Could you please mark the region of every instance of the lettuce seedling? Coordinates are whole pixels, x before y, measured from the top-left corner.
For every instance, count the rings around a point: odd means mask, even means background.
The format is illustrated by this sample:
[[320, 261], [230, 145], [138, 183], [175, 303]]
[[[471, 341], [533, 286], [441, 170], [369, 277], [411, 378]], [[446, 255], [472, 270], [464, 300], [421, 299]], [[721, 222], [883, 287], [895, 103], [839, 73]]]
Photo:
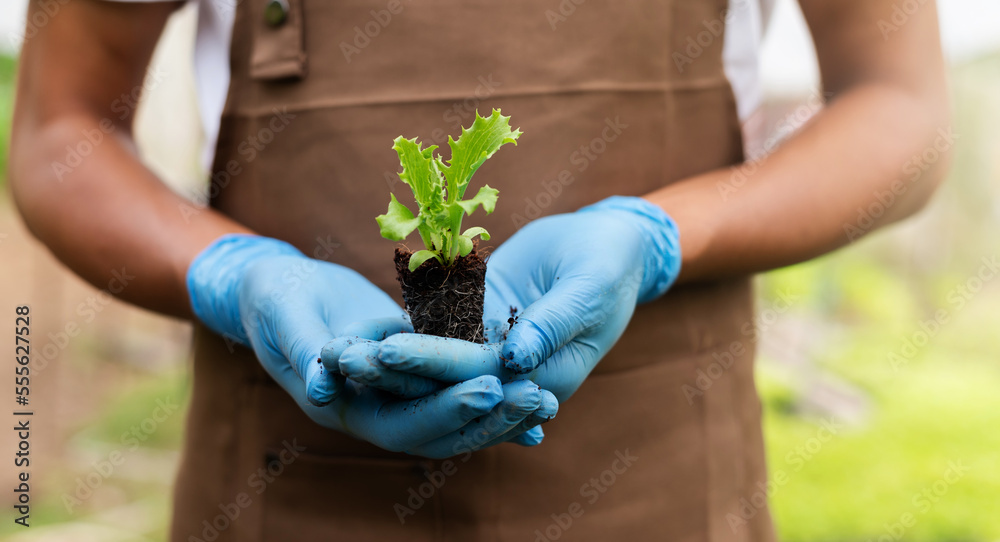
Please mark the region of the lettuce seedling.
[[458, 257], [469, 255], [473, 248], [473, 239], [478, 236], [483, 240], [491, 238], [483, 227], [473, 227], [461, 232], [463, 216], [472, 214], [480, 205], [488, 215], [494, 211], [499, 191], [484, 184], [472, 199], [463, 200], [472, 177], [481, 165], [506, 143], [515, 143], [521, 133], [519, 129], [511, 130], [508, 117], [502, 116], [500, 110], [493, 110], [489, 117], [481, 117], [477, 111], [472, 126], [463, 129], [458, 139], [448, 138], [451, 156], [447, 163], [434, 152], [439, 146], [433, 145], [426, 148], [415, 138], [408, 139], [397, 137], [392, 148], [397, 152], [402, 168], [399, 178], [410, 187], [419, 208], [416, 216], [392, 194], [387, 213], [376, 217], [383, 237], [395, 241], [401, 241], [417, 229], [426, 249], [412, 253], [408, 266], [411, 272], [433, 257], [444, 266], [451, 266]]

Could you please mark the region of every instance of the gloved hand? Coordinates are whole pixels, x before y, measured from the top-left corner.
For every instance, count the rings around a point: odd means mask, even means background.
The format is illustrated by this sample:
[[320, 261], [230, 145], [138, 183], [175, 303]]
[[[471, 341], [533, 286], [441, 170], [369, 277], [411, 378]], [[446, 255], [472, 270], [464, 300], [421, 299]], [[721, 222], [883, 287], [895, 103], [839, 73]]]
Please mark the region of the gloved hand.
[[[487, 266], [486, 322], [490, 344], [485, 345], [415, 334], [394, 335], [381, 343], [377, 357], [380, 365], [394, 371], [418, 375], [445, 382], [457, 382], [480, 375], [498, 376], [504, 382], [514, 379], [530, 379], [553, 393], [560, 403], [571, 395], [622, 335], [638, 303], [652, 300], [664, 293], [678, 277], [681, 259], [678, 232], [673, 220], [653, 204], [635, 197], [612, 197], [572, 213], [541, 218], [526, 225], [493, 253]], [[513, 309], [522, 309], [505, 335], [506, 323]]]
[[[333, 363], [342, 351], [332, 341], [337, 338], [378, 339], [411, 328], [402, 310], [391, 298], [359, 274], [343, 266], [308, 258], [289, 244], [275, 239], [248, 235], [226, 235], [217, 240], [196, 257], [188, 269], [187, 285], [194, 314], [210, 328], [229, 340], [252, 348], [264, 368], [293, 398], [311, 419], [323, 426], [346, 433], [391, 451], [404, 451], [429, 457], [446, 457], [496, 443], [513, 430], [518, 430], [542, 406], [543, 395], [536, 385], [502, 385], [495, 376], [478, 376], [445, 388], [436, 382], [409, 374], [411, 398], [402, 398], [327, 374], [322, 357]], [[518, 437], [518, 443], [530, 445], [539, 442], [539, 432], [533, 429]]]
[[[503, 408], [495, 408], [485, 420], [480, 420], [463, 428], [459, 433], [461, 439], [451, 438], [437, 448], [444, 450], [461, 448], [470, 451], [484, 448], [508, 441], [525, 446], [532, 446], [540, 443], [545, 436], [540, 425], [552, 419], [558, 411], [558, 402], [552, 393], [527, 380], [515, 382], [507, 378], [503, 384], [505, 400], [512, 397]], [[370, 388], [378, 389], [403, 398], [420, 397], [429, 386], [435, 389], [442, 388], [448, 384], [415, 374], [386, 368], [377, 358], [382, 343], [374, 339], [379, 335], [375, 333], [366, 338], [358, 336], [342, 336], [330, 342], [323, 350], [322, 359], [329, 375], [341, 373], [349, 378], [348, 382], [362, 382]], [[530, 394], [530, 399], [517, 401], [513, 399], [525, 393]], [[472, 380], [485, 376], [481, 374], [476, 374], [465, 380]], [[409, 333], [404, 334], [413, 337], [430, 337]], [[474, 344], [463, 341], [454, 341], [465, 344]]]

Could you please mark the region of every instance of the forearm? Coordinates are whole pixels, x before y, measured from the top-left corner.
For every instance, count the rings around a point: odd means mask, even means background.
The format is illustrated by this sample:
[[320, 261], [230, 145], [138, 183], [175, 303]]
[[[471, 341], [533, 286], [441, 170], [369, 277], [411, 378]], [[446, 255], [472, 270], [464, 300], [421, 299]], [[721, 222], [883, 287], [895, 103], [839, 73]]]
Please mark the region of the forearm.
[[[951, 133], [943, 97], [913, 94], [887, 85], [869, 84], [846, 90], [800, 132], [767, 158], [732, 168], [717, 170], [666, 187], [645, 196], [675, 218], [679, 228], [683, 259], [680, 281], [691, 281], [758, 272], [807, 260], [849, 243], [868, 231], [901, 219], [922, 208], [944, 175], [951, 141], [941, 135]], [[859, 219], [859, 209], [874, 221]], [[926, 160], [925, 152], [937, 160]]]
[[127, 284], [112, 284], [111, 293], [140, 306], [175, 316], [190, 317], [190, 310], [185, 284], [187, 266], [199, 251], [221, 235], [231, 232], [248, 232], [246, 228], [210, 209], [199, 209], [164, 186], [140, 161], [135, 153], [131, 139], [120, 130], [107, 135], [75, 166], [68, 165], [67, 147], [76, 148], [84, 139], [83, 130], [91, 131], [100, 126], [95, 115], [65, 115], [45, 123], [36, 123], [24, 119], [16, 124], [12, 145], [10, 179], [16, 202], [29, 229], [68, 267], [98, 288], [108, 288], [114, 274], [123, 275]]

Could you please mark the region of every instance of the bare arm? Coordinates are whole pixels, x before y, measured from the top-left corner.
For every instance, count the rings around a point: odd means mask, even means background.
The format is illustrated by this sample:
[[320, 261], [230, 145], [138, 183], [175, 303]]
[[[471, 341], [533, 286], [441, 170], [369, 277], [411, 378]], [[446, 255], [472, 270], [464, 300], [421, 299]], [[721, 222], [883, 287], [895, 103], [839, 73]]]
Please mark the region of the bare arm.
[[[799, 0], [816, 44], [825, 90], [833, 94], [831, 102], [805, 128], [760, 163], [739, 187], [738, 168], [714, 171], [677, 183], [645, 196], [664, 209], [678, 222], [684, 258], [680, 281], [690, 281], [766, 270], [810, 259], [852, 241], [861, 233], [909, 216], [925, 204], [945, 173], [949, 143], [940, 133], [950, 131], [944, 70], [934, 0], [925, 4], [885, 40], [879, 21], [891, 21], [893, 0]], [[858, 208], [866, 209], [888, 191], [894, 200], [872, 224], [858, 218]], [[918, 157], [926, 151], [941, 158], [926, 162]]]
[[[185, 282], [187, 266], [198, 252], [222, 234], [249, 230], [210, 209], [187, 216], [180, 211], [185, 201], [162, 184], [138, 159], [131, 132], [132, 114], [123, 106], [122, 95], [141, 87], [149, 59], [169, 15], [182, 4], [178, 2], [124, 4], [94, 0], [77, 0], [64, 4], [58, 14], [25, 43], [22, 53], [13, 127], [9, 176], [15, 200], [28, 227], [64, 264], [96, 286], [106, 288], [114, 270], [135, 276], [119, 296], [144, 307], [177, 316], [190, 317]], [[100, 143], [78, 147], [91, 150], [79, 164], [67, 159], [67, 147], [77, 148], [89, 135]], [[42, 9], [32, 0], [28, 17]]]

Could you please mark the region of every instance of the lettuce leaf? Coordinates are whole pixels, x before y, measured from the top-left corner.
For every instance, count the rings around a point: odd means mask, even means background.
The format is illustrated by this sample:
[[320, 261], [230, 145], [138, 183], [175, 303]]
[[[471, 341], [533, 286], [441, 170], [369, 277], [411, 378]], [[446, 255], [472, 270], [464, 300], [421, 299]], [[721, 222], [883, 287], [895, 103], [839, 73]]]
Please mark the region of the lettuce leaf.
[[410, 256], [410, 267], [411, 272], [432, 257], [448, 267], [459, 257], [468, 255], [472, 250], [474, 236], [488, 241], [489, 233], [481, 227], [473, 227], [460, 234], [463, 215], [471, 215], [480, 205], [488, 215], [494, 211], [500, 193], [487, 185], [481, 187], [474, 197], [468, 200], [462, 200], [475, 172], [504, 145], [517, 142], [521, 134], [519, 129], [511, 129], [508, 117], [502, 116], [500, 110], [493, 110], [489, 117], [481, 117], [477, 110], [472, 126], [463, 129], [457, 141], [449, 135], [448, 144], [452, 154], [447, 163], [435, 152], [438, 148], [435, 144], [425, 148], [417, 139], [396, 138], [392, 147], [397, 153], [402, 169], [398, 174], [400, 179], [411, 188], [419, 211], [415, 215], [392, 194], [387, 213], [376, 217], [383, 237], [400, 242], [417, 229], [426, 248]]

